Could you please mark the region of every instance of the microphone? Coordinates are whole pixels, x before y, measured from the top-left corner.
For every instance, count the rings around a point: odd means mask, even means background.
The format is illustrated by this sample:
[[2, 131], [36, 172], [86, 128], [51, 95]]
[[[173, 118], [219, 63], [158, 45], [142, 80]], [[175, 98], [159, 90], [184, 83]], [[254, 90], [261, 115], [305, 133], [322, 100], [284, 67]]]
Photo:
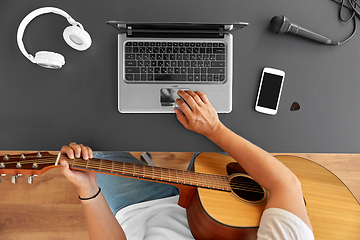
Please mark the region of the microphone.
[[315, 41], [325, 44], [330, 45], [339, 45], [339, 43], [319, 34], [315, 33], [300, 26], [291, 22], [290, 21], [287, 17], [283, 16], [275, 16], [271, 19], [270, 24], [270, 30], [274, 32], [275, 33], [290, 33], [296, 35]]

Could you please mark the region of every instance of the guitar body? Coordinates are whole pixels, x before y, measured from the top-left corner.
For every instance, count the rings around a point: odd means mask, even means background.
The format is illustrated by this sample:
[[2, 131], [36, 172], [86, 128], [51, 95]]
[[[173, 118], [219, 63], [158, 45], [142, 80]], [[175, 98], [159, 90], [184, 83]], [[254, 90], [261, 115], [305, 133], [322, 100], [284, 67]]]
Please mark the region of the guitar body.
[[[244, 202], [235, 197], [233, 193], [228, 192], [216, 191], [210, 189], [198, 188], [193, 196], [187, 208], [187, 215], [190, 228], [196, 240], [209, 239], [218, 239], [224, 240], [239, 239], [256, 239], [261, 216], [266, 203], [252, 204]], [[218, 175], [228, 175], [227, 170], [228, 163], [237, 163], [234, 159], [227, 155], [216, 153], [202, 153], [195, 159], [193, 171]]]
[[[325, 168], [314, 162], [303, 158], [291, 156], [277, 156], [276, 158], [293, 171], [301, 182], [308, 213], [311, 221], [316, 240], [322, 239], [326, 240], [337, 239], [358, 239], [360, 235], [360, 205], [346, 186], [335, 175]], [[197, 188], [197, 190], [191, 199], [187, 208], [187, 212], [190, 229], [197, 240], [206, 239], [220, 239], [224, 240], [239, 239], [255, 239], [263, 210], [266, 204], [258, 204], [246, 203], [229, 192], [213, 191], [209, 189]], [[195, 172], [200, 172], [213, 174], [226, 175], [228, 163], [235, 162], [231, 157], [223, 154], [215, 153], [202, 153], [195, 159], [194, 168]]]
[[360, 239], [360, 204], [343, 182], [330, 171], [318, 164], [308, 159], [292, 156], [276, 156], [276, 158], [293, 171], [300, 181], [306, 203], [308, 214], [312, 224], [315, 239], [319, 240]]

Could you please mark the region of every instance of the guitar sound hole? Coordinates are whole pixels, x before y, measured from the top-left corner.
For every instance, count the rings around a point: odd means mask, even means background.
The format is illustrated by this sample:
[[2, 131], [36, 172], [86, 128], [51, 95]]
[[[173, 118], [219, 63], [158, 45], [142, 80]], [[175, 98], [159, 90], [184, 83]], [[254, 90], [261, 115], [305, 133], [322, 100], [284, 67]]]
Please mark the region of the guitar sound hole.
[[246, 175], [236, 175], [230, 178], [230, 186], [234, 194], [244, 200], [252, 202], [257, 202], [262, 201], [265, 195], [264, 189], [256, 182], [248, 176]]

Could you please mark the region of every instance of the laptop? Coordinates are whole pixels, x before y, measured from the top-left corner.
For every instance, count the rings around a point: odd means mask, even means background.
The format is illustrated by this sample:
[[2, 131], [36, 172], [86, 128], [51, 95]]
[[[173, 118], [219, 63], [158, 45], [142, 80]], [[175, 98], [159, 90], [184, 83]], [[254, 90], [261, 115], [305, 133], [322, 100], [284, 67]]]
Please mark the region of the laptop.
[[190, 23], [132, 22], [111, 21], [107, 23], [118, 30], [118, 110], [122, 113], [174, 113], [175, 101], [179, 97], [177, 93], [178, 89], [204, 92], [218, 113], [230, 113], [232, 108], [233, 62], [233, 37], [232, 32], [248, 25], [244, 22], [228, 23]]

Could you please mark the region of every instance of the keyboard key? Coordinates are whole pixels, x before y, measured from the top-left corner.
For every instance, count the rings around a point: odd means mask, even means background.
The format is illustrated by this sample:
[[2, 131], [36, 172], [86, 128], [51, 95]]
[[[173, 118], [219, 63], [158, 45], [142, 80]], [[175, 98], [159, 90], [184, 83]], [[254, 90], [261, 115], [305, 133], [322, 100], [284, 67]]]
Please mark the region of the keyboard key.
[[133, 79], [133, 74], [125, 74], [125, 79], [129, 81], [132, 81]]
[[218, 54], [224, 54], [225, 52], [225, 48], [213, 48], [213, 53]]
[[136, 66], [137, 65], [136, 61], [125, 61], [125, 66]]
[[135, 59], [135, 54], [125, 54], [125, 59], [127, 60], [131, 60]]
[[223, 61], [212, 61], [211, 63], [211, 67], [225, 67], [225, 62]]
[[186, 81], [186, 75], [176, 74], [155, 74], [154, 76], [154, 80], [157, 81]]
[[140, 68], [138, 67], [126, 67], [125, 69], [125, 73], [140, 73]]
[[221, 55], [217, 54], [215, 59], [218, 60], [225, 60], [225, 55]]
[[208, 73], [211, 74], [224, 74], [225, 72], [225, 68], [208, 68]]
[[134, 74], [134, 81], [140, 81], [140, 74]]

